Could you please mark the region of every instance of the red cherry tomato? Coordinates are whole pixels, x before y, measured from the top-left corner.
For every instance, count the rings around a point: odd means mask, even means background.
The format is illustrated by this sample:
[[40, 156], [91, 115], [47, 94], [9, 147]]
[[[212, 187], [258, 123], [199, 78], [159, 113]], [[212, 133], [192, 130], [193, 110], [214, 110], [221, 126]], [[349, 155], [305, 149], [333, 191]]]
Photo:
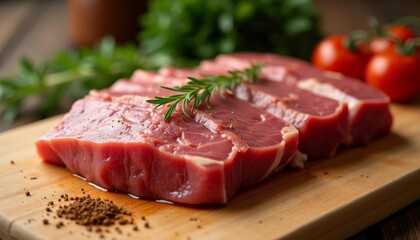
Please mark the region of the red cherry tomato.
[[312, 63], [318, 68], [324, 70], [338, 72], [351, 77], [355, 78], [362, 79], [367, 62], [367, 57], [360, 48], [355, 50], [357, 51], [352, 51], [346, 48], [344, 42], [346, 39], [346, 35], [333, 35], [326, 38], [319, 43], [316, 47], [313, 53], [312, 58]]
[[365, 79], [367, 83], [383, 91], [390, 97], [392, 101], [408, 101], [414, 98], [420, 91], [420, 58], [417, 54], [409, 55], [403, 55], [394, 50], [390, 50], [376, 54], [372, 57], [367, 66], [366, 71]]
[[391, 25], [391, 26], [387, 28], [387, 32], [392, 35], [400, 39], [403, 43], [407, 41], [408, 39], [415, 38], [416, 36], [416, 35], [409, 27], [402, 25]]
[[379, 38], [374, 38], [370, 43], [370, 51], [372, 55], [380, 53], [386, 51], [395, 49], [396, 43], [391, 40], [384, 37], [377, 37]]
[[[373, 39], [370, 43], [370, 50], [372, 54], [375, 54], [389, 50], [394, 50], [396, 45], [394, 41], [386, 37], [378, 37]], [[386, 30], [387, 33], [399, 39], [404, 43], [405, 42], [409, 39], [417, 37], [416, 36], [416, 35], [409, 27], [402, 25], [390, 25]]]

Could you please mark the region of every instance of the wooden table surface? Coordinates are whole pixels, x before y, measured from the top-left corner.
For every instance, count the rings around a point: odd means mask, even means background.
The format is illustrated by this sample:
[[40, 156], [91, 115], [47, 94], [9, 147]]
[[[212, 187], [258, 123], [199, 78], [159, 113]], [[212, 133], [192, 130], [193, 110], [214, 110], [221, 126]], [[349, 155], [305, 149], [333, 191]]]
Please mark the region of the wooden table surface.
[[[0, 75], [12, 75], [20, 58], [25, 55], [36, 62], [46, 59], [58, 50], [64, 50], [72, 47], [67, 30], [68, 17], [66, 1], [62, 0], [46, 0], [40, 1], [20, 0], [0, 0]], [[384, 21], [390, 21], [404, 15], [420, 16], [420, 1], [413, 0], [397, 1], [383, 1], [379, 2], [374, 0], [366, 1], [361, 0], [353, 1], [338, 1], [318, 0], [314, 3], [321, 13], [324, 20], [322, 26], [326, 33], [346, 33], [353, 29], [366, 27], [366, 19], [370, 16], [375, 16]], [[419, 200], [385, 219], [350, 238], [352, 239], [420, 239], [420, 202]], [[0, 232], [0, 239], [9, 239], [6, 234]], [[14, 125], [20, 125], [32, 119], [24, 119]], [[0, 132], [12, 126], [0, 126]]]

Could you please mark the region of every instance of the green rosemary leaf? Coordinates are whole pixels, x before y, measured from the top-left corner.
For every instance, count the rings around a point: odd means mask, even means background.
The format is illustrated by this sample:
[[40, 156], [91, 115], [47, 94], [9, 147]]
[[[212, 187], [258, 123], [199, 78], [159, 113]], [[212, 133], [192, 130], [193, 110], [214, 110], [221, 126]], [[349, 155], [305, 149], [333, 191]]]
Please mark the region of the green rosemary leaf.
[[198, 96], [194, 99], [194, 103], [192, 107], [192, 111], [195, 107], [196, 106], [200, 106], [203, 100], [202, 95], [196, 95]]
[[187, 109], [187, 106], [189, 102], [187, 101], [189, 100], [183, 100], [182, 103], [182, 113], [183, 111], [184, 115], [189, 116]]
[[[182, 99], [179, 99], [175, 101], [168, 109], [165, 115], [164, 116], [164, 121], [167, 121], [172, 115], [177, 105]], [[188, 113], [187, 116], [189, 116]]]
[[209, 95], [207, 96], [206, 97], [206, 104], [208, 109], [211, 109], [210, 98], [212, 96]]
[[[190, 116], [189, 112], [200, 106], [204, 102], [206, 102], [207, 107], [211, 109], [211, 97], [213, 97], [216, 92], [222, 99], [225, 93], [232, 95], [236, 86], [245, 82], [253, 83], [258, 81], [262, 65], [260, 64], [254, 64], [249, 68], [245, 69], [242, 71], [230, 71], [228, 76], [221, 75], [219, 76], [208, 76], [202, 79], [192, 78], [194, 77], [188, 77], [189, 80], [184, 86], [172, 87], [160, 86], [164, 89], [176, 92], [182, 92], [185, 94], [178, 94], [165, 97], [156, 96], [152, 99], [147, 100], [148, 103], [155, 104], [157, 108], [167, 104], [171, 104], [164, 116], [164, 121], [167, 121], [171, 117], [175, 110], [178, 103], [182, 101], [181, 109], [184, 115]], [[188, 112], [188, 108], [189, 103], [193, 103]]]

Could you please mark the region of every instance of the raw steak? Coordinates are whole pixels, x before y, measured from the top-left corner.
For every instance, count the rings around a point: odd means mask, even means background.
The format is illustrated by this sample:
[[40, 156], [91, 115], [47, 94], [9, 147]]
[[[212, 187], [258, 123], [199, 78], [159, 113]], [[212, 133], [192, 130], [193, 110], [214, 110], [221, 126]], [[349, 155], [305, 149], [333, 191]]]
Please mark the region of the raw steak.
[[[57, 126], [49, 131], [36, 142], [38, 153], [44, 161], [65, 166], [72, 172], [85, 177], [90, 181], [107, 189], [127, 192], [144, 198], [163, 199], [175, 202], [193, 204], [216, 203], [225, 203], [243, 186], [258, 182], [273, 172], [280, 170], [296, 152], [298, 135], [296, 129], [265, 113], [257, 117], [252, 113], [246, 118], [242, 116], [233, 129], [209, 115], [196, 113], [195, 117], [198, 121], [186, 117], [177, 110], [168, 123], [162, 120], [165, 108], [155, 110], [153, 105], [145, 102], [148, 97], [134, 96], [112, 96], [106, 93], [93, 92], [90, 96], [76, 102], [70, 111]], [[255, 133], [260, 133], [261, 139], [252, 139]], [[238, 120], [236, 115], [229, 115], [231, 121]], [[250, 124], [256, 128], [247, 131], [246, 127]], [[225, 116], [228, 110], [223, 110], [218, 113]], [[252, 122], [246, 122], [253, 117]]]
[[[281, 80], [292, 81], [298, 81], [297, 85], [301, 88], [326, 97], [347, 103], [349, 108], [349, 120], [351, 137], [349, 141], [358, 144], [367, 144], [376, 138], [389, 133], [392, 123], [392, 117], [389, 108], [390, 100], [386, 95], [379, 91], [358, 80], [335, 73], [318, 70], [308, 63], [297, 59], [272, 54], [250, 53], [237, 53], [218, 56], [214, 61], [219, 65], [228, 68], [238, 68], [240, 69], [248, 67], [250, 63], [259, 62], [263, 63], [268, 67], [263, 72], [266, 78], [277, 81]], [[215, 66], [209, 67], [210, 62], [204, 62], [201, 67], [213, 70]]]
[[[300, 88], [296, 85], [296, 81], [286, 76], [285, 80], [277, 81], [263, 81], [257, 84], [243, 84], [237, 87], [235, 93], [236, 98], [243, 100], [248, 101], [285, 121], [293, 124], [299, 131], [299, 150], [310, 158], [316, 158], [331, 157], [336, 151], [339, 146], [347, 141], [349, 136], [348, 111], [347, 104], [330, 99]], [[209, 74], [214, 75], [225, 74], [229, 70], [242, 67], [236, 67], [228, 68], [227, 64], [223, 65], [216, 62], [206, 61], [199, 70], [204, 75]], [[273, 72], [273, 68], [267, 68], [265, 67], [261, 70], [264, 77], [268, 72]], [[283, 75], [287, 70], [279, 72], [277, 76]], [[249, 68], [249, 63], [245, 63]]]
[[[264, 141], [272, 135], [273, 131], [279, 132], [287, 126], [292, 128], [292, 125], [288, 124], [281, 120], [262, 110], [245, 101], [239, 100], [231, 96], [225, 94], [224, 100], [215, 95], [211, 102], [212, 109], [209, 109], [205, 106], [201, 106], [194, 112], [196, 120], [203, 123], [215, 133], [223, 129], [228, 129], [244, 140], [249, 147], [249, 159], [256, 159], [261, 158], [261, 154], [255, 155], [252, 153], [257, 153], [259, 147], [263, 147], [264, 143], [266, 148], [270, 144]], [[185, 84], [188, 79], [182, 78], [168, 77], [141, 70], [137, 70], [130, 81], [124, 80], [119, 80], [108, 90], [101, 91], [113, 96], [130, 95], [137, 95], [153, 97], [156, 96], [166, 96], [173, 95], [175, 92], [160, 88], [161, 85], [172, 87]], [[283, 160], [284, 164], [280, 164], [283, 168], [291, 159], [293, 152], [285, 150]], [[303, 167], [303, 162], [305, 159], [300, 156], [292, 159], [294, 166]], [[247, 179], [243, 185], [248, 185], [256, 182], [262, 176], [254, 177], [256, 180], [249, 180], [249, 174], [243, 174]], [[260, 124], [267, 121], [270, 121], [272, 125]], [[292, 149], [296, 150], [297, 146], [290, 144]], [[265, 119], [259, 123], [258, 119]], [[289, 147], [286, 141], [286, 149]], [[296, 138], [298, 137], [296, 131]]]

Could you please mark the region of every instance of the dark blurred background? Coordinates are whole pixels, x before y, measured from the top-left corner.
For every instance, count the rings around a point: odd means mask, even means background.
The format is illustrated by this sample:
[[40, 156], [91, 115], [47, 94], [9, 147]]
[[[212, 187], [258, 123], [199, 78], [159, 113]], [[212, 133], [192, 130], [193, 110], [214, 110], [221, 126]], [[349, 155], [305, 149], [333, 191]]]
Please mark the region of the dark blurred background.
[[[69, 19], [68, 2], [65, 0], [0, 0], [0, 75], [12, 74], [20, 57], [24, 55], [37, 62], [47, 58], [58, 50], [67, 49], [73, 46], [70, 40], [69, 31]], [[314, 0], [313, 4], [320, 14], [322, 31], [327, 34], [336, 33], [346, 33], [357, 28], [367, 28], [366, 20], [371, 16], [374, 16], [384, 23], [392, 21], [406, 15], [420, 16], [420, 0]], [[93, 3], [98, 0], [93, 0], [89, 1], [79, 1]], [[101, 0], [111, 2], [110, 0]], [[136, 2], [143, 2], [140, 0]]]
[[372, 16], [376, 17], [381, 23], [388, 23], [396, 20], [404, 16], [415, 16], [420, 17], [420, 0], [354, 0], [350, 1], [342, 0], [314, 0], [314, 4], [321, 14], [322, 18], [322, 27], [325, 33], [347, 33], [357, 28], [367, 28], [366, 20]]

